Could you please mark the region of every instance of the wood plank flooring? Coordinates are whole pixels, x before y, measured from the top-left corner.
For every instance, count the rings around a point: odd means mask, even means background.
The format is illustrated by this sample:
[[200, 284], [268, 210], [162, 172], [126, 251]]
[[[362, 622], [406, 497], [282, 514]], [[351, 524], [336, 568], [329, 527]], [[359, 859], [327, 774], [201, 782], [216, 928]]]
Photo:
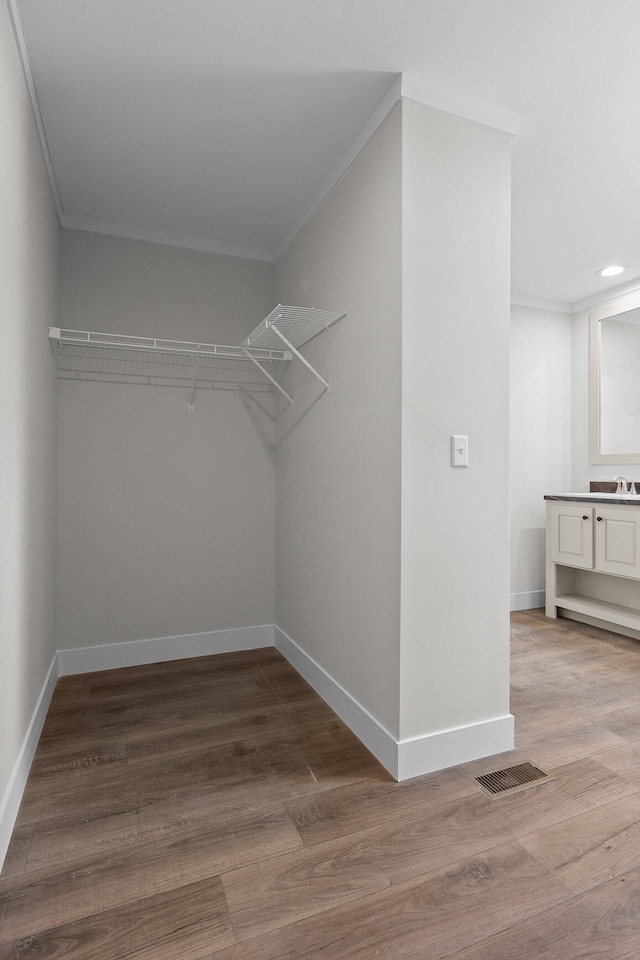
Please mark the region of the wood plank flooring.
[[[75, 960], [414, 960], [513, 960], [517, 958], [640, 960], [640, 642], [567, 621], [550, 621], [538, 610], [512, 615], [512, 710], [516, 717], [516, 751], [397, 784], [275, 650], [260, 650], [62, 678], [56, 687], [0, 882], [0, 960], [35, 957]], [[472, 776], [529, 759], [555, 778], [514, 794], [489, 797], [479, 789]]]

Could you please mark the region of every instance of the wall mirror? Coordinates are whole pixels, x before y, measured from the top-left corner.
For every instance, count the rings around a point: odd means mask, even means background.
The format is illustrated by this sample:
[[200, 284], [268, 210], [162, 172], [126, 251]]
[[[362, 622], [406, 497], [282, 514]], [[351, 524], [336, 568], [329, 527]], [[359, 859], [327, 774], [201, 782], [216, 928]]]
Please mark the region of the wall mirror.
[[590, 462], [595, 463], [640, 463], [640, 290], [618, 298], [590, 313]]

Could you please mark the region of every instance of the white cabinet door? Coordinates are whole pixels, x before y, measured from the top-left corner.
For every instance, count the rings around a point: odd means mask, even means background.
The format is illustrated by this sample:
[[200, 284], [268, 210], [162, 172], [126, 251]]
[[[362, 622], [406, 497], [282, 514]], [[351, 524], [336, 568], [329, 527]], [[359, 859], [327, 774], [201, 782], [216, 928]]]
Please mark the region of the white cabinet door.
[[595, 570], [636, 579], [640, 578], [640, 510], [623, 506], [608, 506], [597, 504], [594, 509], [595, 545]]
[[550, 557], [553, 562], [588, 569], [593, 569], [593, 522], [594, 508], [586, 504], [559, 501], [550, 503], [548, 532], [551, 539], [550, 548]]

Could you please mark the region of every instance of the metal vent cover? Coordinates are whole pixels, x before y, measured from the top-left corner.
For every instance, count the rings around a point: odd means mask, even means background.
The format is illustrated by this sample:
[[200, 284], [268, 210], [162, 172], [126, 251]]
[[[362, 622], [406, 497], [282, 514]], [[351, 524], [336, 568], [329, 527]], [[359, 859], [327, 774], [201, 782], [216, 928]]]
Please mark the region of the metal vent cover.
[[485, 792], [492, 796], [508, 792], [512, 793], [543, 782], [548, 782], [555, 779], [530, 762], [525, 762], [520, 764], [483, 774], [473, 778], [482, 788]]

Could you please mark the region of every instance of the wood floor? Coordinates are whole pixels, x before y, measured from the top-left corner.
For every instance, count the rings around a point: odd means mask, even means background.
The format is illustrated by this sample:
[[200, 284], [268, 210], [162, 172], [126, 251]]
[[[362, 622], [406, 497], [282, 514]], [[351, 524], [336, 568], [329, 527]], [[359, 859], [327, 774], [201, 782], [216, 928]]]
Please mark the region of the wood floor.
[[[321, 960], [438, 960], [640, 959], [640, 643], [529, 610], [512, 618], [512, 710], [516, 717], [517, 751], [397, 785], [275, 650], [226, 655], [64, 678], [57, 685], [0, 882], [0, 957], [99, 960]], [[480, 773], [529, 759], [555, 779], [513, 794], [487, 797], [471, 778]]]

